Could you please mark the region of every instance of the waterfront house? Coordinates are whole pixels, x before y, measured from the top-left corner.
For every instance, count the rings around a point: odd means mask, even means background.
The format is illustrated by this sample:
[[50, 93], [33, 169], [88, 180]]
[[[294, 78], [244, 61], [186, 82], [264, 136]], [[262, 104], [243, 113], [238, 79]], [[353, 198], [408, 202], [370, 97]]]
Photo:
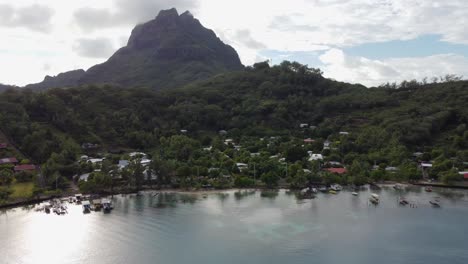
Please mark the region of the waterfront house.
[[327, 171], [331, 173], [338, 174], [346, 174], [347, 172], [346, 168], [327, 168], [323, 170]]
[[14, 167], [14, 170], [16, 173], [24, 171], [29, 172], [33, 172], [37, 170], [37, 167], [34, 165], [28, 164], [24, 164], [22, 165], [18, 165]]
[[462, 171], [458, 173], [463, 176], [463, 180], [466, 181], [468, 181], [468, 171]]
[[6, 158], [0, 159], [0, 165], [11, 164], [17, 164], [18, 162], [18, 160], [14, 157], [9, 157], [11, 158]]

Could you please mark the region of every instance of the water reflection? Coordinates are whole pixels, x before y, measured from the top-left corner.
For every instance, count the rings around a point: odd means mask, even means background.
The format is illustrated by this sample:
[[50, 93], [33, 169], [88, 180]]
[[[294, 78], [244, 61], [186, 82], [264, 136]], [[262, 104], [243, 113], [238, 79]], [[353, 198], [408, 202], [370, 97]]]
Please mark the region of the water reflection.
[[[94, 211], [84, 216], [80, 205], [68, 204], [69, 214], [62, 216], [37, 212], [34, 206], [0, 211], [0, 243], [1, 263], [104, 263], [267, 263], [272, 264], [293, 263], [308, 263], [312, 260], [318, 263], [396, 263], [411, 259], [421, 263], [468, 263], [468, 240], [464, 234], [468, 220], [468, 204], [466, 200], [466, 191], [453, 191], [434, 188], [434, 193], [422, 192], [420, 187], [399, 190], [384, 188], [379, 191], [381, 201], [379, 205], [370, 207], [367, 202], [370, 194], [377, 191], [368, 189], [359, 191], [356, 197], [346, 190], [336, 194], [318, 193], [315, 200], [298, 200], [293, 192], [265, 190], [241, 190], [202, 194], [182, 193], [145, 193], [141, 196], [130, 195], [124, 196], [116, 195], [112, 200], [115, 209], [109, 214]], [[417, 204], [417, 208], [399, 206], [398, 199], [402, 196]], [[442, 207], [436, 210], [427, 202], [435, 196], [440, 196]]]

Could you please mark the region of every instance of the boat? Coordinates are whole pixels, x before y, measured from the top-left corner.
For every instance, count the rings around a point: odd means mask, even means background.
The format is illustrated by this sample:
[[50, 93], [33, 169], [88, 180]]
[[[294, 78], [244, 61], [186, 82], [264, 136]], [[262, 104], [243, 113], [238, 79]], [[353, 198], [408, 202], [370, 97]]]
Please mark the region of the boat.
[[90, 202], [85, 200], [86, 201], [82, 201], [83, 213], [90, 213], [91, 209], [91, 205]]
[[101, 210], [102, 206], [101, 199], [94, 199], [92, 202], [93, 208], [96, 212], [97, 211]]
[[359, 194], [356, 192], [352, 192], [353, 197], [354, 196], [357, 196]]
[[342, 190], [342, 186], [341, 186], [338, 184], [335, 184], [331, 185], [330, 189], [332, 189], [332, 190], [337, 192]]
[[328, 188], [324, 186], [322, 187], [320, 187], [319, 190], [320, 192], [324, 192], [324, 193], [328, 191]]
[[318, 192], [317, 188], [313, 188], [311, 189], [312, 193], [317, 193]]
[[337, 191], [336, 191], [332, 189], [328, 191], [330, 192], [328, 193], [333, 194], [337, 194]]
[[44, 206], [44, 211], [48, 214], [50, 214], [51, 210], [51, 204], [50, 203], [46, 203]]
[[429, 203], [434, 207], [440, 207], [440, 201], [436, 199], [432, 200], [430, 200]]
[[369, 198], [369, 200], [372, 204], [376, 205], [379, 204], [380, 200], [379, 195], [378, 195], [374, 193], [373, 192]]
[[403, 188], [404, 187], [400, 184], [396, 184], [392, 187], [396, 190], [402, 190]]
[[404, 206], [410, 203], [403, 197], [400, 197], [399, 200], [399, 204]]
[[428, 192], [432, 192], [432, 187], [429, 186], [425, 188], [425, 191]]
[[108, 199], [102, 199], [101, 202], [102, 206], [104, 210], [104, 212], [110, 212], [113, 208], [111, 201]]

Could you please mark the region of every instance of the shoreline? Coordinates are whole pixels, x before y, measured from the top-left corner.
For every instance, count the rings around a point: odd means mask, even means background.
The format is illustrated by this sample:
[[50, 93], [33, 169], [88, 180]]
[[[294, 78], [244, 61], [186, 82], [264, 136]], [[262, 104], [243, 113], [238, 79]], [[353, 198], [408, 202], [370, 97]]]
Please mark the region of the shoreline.
[[[219, 193], [229, 191], [248, 191], [271, 190], [289, 190], [291, 189], [284, 186], [279, 186], [276, 188], [265, 188], [264, 186], [258, 187], [240, 188], [216, 189], [197, 189], [191, 190], [172, 188], [144, 188], [138, 192], [150, 192], [173, 193], [187, 194], [191, 195], [202, 194], [208, 194]], [[66, 194], [43, 197], [26, 200], [10, 202], [11, 203], [0, 204], [0, 210], [5, 210], [17, 208], [25, 206], [34, 205], [50, 200], [58, 198], [59, 199], [69, 197], [81, 192], [68, 192]], [[384, 182], [375, 184], [381, 187], [392, 187], [397, 184], [407, 187], [412, 186], [421, 186], [419, 187], [429, 186], [441, 188], [456, 189], [468, 189], [468, 185], [452, 185], [440, 183], [416, 182], [417, 183], [399, 182]], [[118, 195], [135, 194], [139, 191], [118, 191], [113, 193], [101, 194], [97, 194], [95, 195], [106, 197], [104, 196]]]

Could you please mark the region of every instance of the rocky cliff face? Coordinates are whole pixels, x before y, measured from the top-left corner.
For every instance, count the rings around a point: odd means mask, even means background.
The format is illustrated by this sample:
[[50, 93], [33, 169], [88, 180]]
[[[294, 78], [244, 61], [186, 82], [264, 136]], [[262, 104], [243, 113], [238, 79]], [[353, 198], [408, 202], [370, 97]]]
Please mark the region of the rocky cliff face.
[[[105, 62], [92, 67], [76, 80], [75, 85], [96, 84], [102, 84], [106, 83], [132, 87], [145, 86], [157, 89], [181, 86], [190, 82], [205, 79], [217, 74], [227, 71], [238, 70], [243, 68], [237, 53], [232, 47], [223, 43], [212, 30], [205, 28], [189, 11], [179, 15], [176, 9], [161, 11], [155, 19], [137, 26], [133, 30], [126, 46], [120, 49]], [[41, 83], [35, 87], [47, 87], [60, 82], [54, 82], [60, 75], [53, 80], [48, 78]]]

